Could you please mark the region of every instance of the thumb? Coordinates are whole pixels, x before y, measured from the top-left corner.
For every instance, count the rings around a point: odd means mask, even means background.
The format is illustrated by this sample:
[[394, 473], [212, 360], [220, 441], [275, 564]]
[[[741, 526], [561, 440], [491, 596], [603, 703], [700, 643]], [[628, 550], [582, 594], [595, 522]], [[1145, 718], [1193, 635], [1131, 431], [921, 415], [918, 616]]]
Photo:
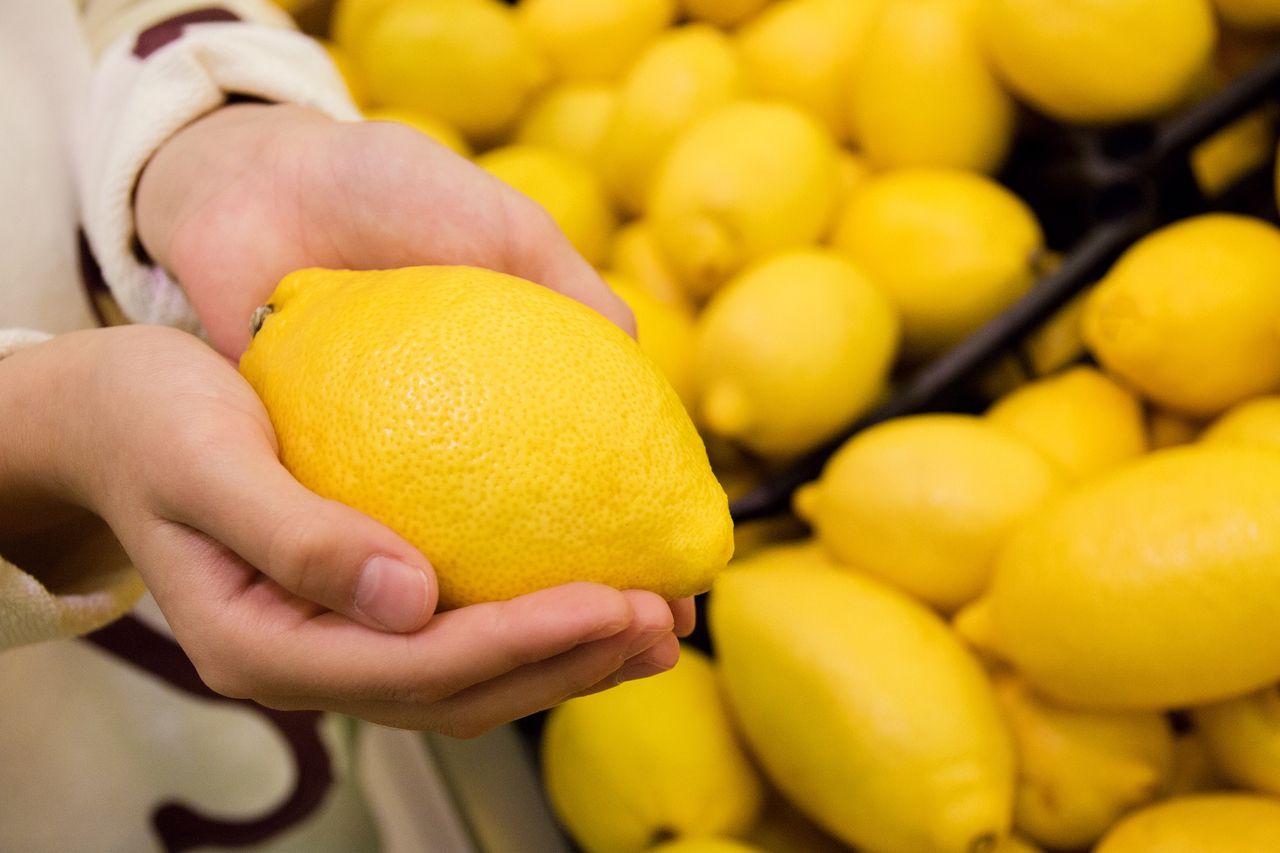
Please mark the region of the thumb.
[[405, 632], [420, 629], [435, 612], [439, 587], [428, 559], [386, 526], [341, 503], [318, 496], [298, 483], [267, 448], [239, 453], [186, 482], [197, 498], [171, 507], [173, 519], [200, 530], [227, 547], [291, 593], [379, 630]]

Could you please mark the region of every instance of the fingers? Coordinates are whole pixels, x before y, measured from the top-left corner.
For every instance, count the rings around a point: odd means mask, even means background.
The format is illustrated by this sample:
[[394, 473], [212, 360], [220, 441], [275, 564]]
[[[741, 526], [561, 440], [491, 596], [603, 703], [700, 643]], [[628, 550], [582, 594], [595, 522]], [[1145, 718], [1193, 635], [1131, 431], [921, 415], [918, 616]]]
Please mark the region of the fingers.
[[696, 626], [696, 608], [695, 601], [691, 596], [669, 602], [674, 624], [674, 632], [677, 637], [682, 638], [690, 636]]
[[292, 594], [379, 630], [398, 632], [414, 631], [426, 623], [435, 609], [438, 591], [434, 573], [427, 559], [387, 527], [345, 505], [319, 497], [294, 480], [275, 457], [266, 437], [250, 428], [229, 425], [221, 451], [192, 459], [190, 468], [166, 496], [165, 516], [202, 531], [226, 546]]
[[612, 686], [621, 679], [646, 676], [672, 666], [678, 655], [671, 607], [658, 596], [644, 591], [621, 592], [599, 584], [570, 584], [495, 603], [477, 605], [439, 614], [420, 632], [404, 635], [374, 631], [294, 596], [205, 534], [173, 522], [162, 522], [132, 551], [179, 639], [207, 684], [220, 693], [283, 708], [319, 708], [337, 710], [386, 724], [468, 735], [550, 706], [572, 695]]
[[[395, 635], [372, 631], [332, 612], [300, 619], [287, 594], [274, 585], [260, 584], [244, 590], [234, 606], [242, 611], [239, 623], [282, 626], [273, 631], [258, 631], [250, 648], [242, 648], [238, 657], [249, 662], [237, 692], [252, 698], [296, 698], [311, 703], [306, 707], [330, 707], [333, 701], [395, 701], [426, 706], [526, 665], [543, 661], [587, 643], [612, 637], [630, 628], [635, 620], [628, 596], [604, 585], [578, 583], [537, 592], [509, 601], [475, 605], [437, 615], [423, 630], [410, 635]], [[231, 624], [222, 630], [232, 644], [247, 632], [243, 624]]]
[[428, 707], [397, 702], [347, 703], [336, 709], [346, 714], [393, 727], [436, 731], [456, 737], [474, 737], [501, 724], [547, 709], [571, 697], [611, 688], [626, 680], [645, 677], [669, 670], [679, 658], [679, 643], [670, 631], [670, 617], [660, 615], [665, 608], [655, 596], [646, 604], [635, 604], [640, 611], [635, 626], [614, 637], [586, 644], [554, 658], [522, 667], [504, 676], [476, 686]]
[[590, 695], [610, 689], [628, 681], [651, 677], [670, 670], [678, 661], [680, 653], [680, 644], [675, 635], [667, 635], [646, 652], [633, 658], [617, 671], [588, 688], [575, 694], [572, 698]]

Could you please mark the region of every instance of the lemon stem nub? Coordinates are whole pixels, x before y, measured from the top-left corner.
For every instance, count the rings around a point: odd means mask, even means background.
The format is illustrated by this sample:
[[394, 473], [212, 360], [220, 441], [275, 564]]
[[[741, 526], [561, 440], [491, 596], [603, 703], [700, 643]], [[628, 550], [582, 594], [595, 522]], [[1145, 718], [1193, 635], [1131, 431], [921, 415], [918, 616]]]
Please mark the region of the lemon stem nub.
[[273, 304], [268, 303], [255, 309], [251, 318], [251, 335], [256, 335], [261, 328], [267, 317], [275, 310]]

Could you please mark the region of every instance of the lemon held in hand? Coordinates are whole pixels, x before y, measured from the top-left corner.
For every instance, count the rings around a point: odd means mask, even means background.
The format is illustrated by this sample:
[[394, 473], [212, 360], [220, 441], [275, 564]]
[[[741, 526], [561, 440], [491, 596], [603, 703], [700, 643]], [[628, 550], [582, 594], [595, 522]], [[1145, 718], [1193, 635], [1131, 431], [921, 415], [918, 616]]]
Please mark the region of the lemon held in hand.
[[587, 307], [532, 282], [485, 270], [463, 267], [420, 267], [386, 271], [303, 270], [287, 276], [272, 295], [268, 314], [241, 360], [240, 370], [263, 400], [278, 438], [282, 461], [300, 482], [321, 495], [347, 504], [390, 526], [429, 557], [438, 575], [441, 605], [449, 607], [510, 597], [570, 581], [595, 581], [621, 588], [646, 588], [672, 599], [704, 591], [732, 553], [732, 531], [725, 496], [710, 470], [704, 447], [673, 389], [630, 337]]

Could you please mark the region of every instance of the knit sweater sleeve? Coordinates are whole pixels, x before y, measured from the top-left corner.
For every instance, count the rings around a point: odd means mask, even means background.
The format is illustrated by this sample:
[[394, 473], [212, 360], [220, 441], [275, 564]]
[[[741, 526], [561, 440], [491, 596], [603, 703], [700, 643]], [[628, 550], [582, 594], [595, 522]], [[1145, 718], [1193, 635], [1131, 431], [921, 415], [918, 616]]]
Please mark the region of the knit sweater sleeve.
[[76, 130], [75, 146], [81, 213], [89, 244], [117, 303], [130, 320], [198, 330], [195, 315], [179, 284], [141, 253], [133, 218], [133, 194], [141, 172], [153, 153], [180, 129], [235, 97], [304, 105], [346, 121], [359, 118], [340, 76], [320, 44], [293, 29], [287, 15], [265, 0], [81, 0], [84, 35], [95, 60], [87, 106]]

